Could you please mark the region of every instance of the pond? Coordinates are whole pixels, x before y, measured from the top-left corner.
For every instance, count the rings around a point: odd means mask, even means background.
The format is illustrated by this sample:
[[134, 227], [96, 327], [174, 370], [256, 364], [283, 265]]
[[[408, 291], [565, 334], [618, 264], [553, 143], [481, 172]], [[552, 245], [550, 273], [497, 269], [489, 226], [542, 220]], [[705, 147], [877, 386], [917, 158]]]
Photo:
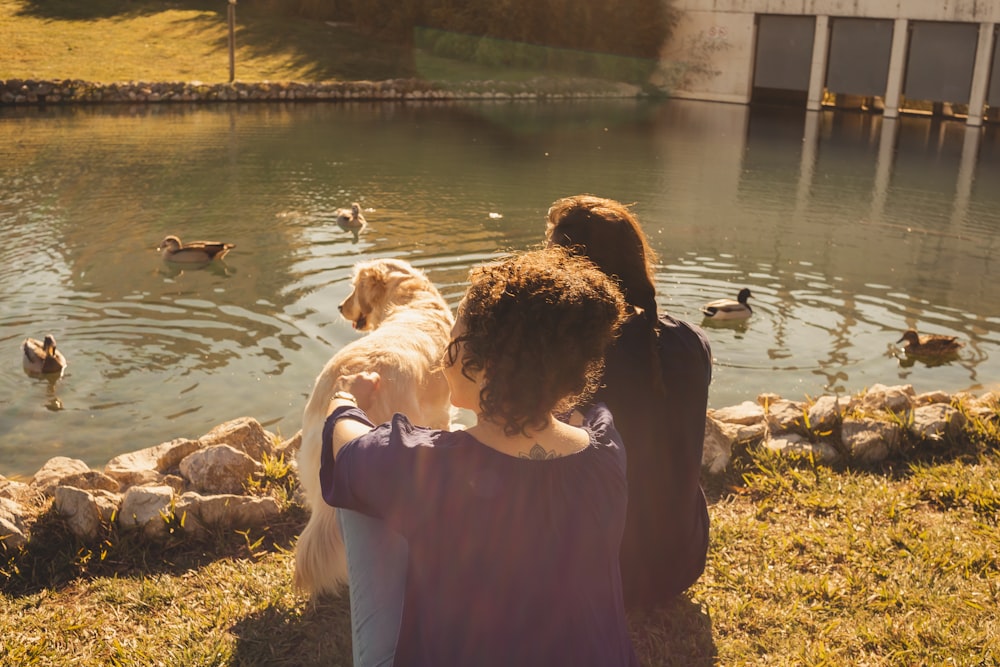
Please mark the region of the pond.
[[[771, 391], [790, 398], [852, 393], [876, 383], [912, 383], [917, 390], [996, 390], [1000, 381], [1000, 241], [1000, 143], [997, 126], [970, 130], [960, 122], [908, 116], [895, 121], [861, 113], [757, 108], [687, 101], [579, 100], [563, 102], [331, 103], [0, 109], [0, 377], [0, 474], [29, 475], [54, 455], [77, 457], [98, 468], [115, 455], [179, 437], [198, 437], [220, 422], [249, 414], [283, 437], [295, 434], [315, 376], [331, 354], [358, 335], [336, 313], [357, 260], [398, 256], [425, 270], [453, 306], [459, 301], [470, 266], [541, 242], [546, 209], [555, 198], [587, 191], [633, 203], [660, 257], [659, 294], [662, 306], [679, 317], [701, 323], [700, 304], [751, 287], [754, 316], [742, 325], [707, 328], [716, 361], [710, 404], [722, 408]], [[898, 359], [890, 348], [907, 327], [959, 336], [965, 344], [958, 358], [938, 366]], [[236, 243], [226, 258], [203, 269], [165, 264], [154, 249], [167, 234]], [[21, 371], [20, 344], [53, 333], [70, 366], [55, 383]], [[359, 201], [370, 225], [358, 239], [337, 227], [333, 211]]]

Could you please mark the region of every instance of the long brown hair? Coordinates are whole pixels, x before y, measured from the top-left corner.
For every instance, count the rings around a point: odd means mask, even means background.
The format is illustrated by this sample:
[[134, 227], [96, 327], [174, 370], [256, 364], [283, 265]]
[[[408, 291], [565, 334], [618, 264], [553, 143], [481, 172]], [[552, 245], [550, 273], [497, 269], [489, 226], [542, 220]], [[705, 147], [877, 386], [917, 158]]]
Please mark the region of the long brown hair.
[[657, 310], [655, 295], [654, 266], [657, 258], [637, 220], [626, 205], [614, 200], [586, 194], [557, 199], [548, 210], [546, 238], [550, 244], [566, 247], [590, 259], [606, 274], [619, 282], [627, 303], [641, 309], [655, 318]]

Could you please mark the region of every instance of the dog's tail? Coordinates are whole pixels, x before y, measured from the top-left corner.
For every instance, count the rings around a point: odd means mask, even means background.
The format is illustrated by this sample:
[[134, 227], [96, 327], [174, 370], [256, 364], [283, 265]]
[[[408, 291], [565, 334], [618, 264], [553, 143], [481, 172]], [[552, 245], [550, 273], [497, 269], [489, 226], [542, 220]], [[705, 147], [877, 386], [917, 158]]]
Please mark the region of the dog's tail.
[[340, 532], [335, 508], [322, 504], [312, 507], [311, 516], [296, 545], [294, 582], [296, 587], [312, 596], [316, 596], [325, 593], [338, 594], [347, 580], [346, 552]]

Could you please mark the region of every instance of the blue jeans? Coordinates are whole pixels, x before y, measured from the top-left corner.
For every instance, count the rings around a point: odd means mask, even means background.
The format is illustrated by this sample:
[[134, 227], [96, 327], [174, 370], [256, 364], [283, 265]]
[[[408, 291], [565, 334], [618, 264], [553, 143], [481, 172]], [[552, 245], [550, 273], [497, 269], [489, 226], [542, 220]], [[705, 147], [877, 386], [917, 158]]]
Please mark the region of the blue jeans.
[[346, 550], [348, 569], [354, 667], [391, 667], [400, 627], [407, 570], [408, 545], [403, 537], [387, 528], [382, 521], [354, 511], [339, 509], [337, 515]]

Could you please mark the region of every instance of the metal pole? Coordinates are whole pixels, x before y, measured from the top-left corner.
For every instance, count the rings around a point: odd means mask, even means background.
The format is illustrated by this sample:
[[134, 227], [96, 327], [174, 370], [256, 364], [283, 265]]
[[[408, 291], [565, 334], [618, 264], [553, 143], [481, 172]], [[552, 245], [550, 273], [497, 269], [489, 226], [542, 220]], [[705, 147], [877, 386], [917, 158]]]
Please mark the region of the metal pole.
[[235, 16], [236, 0], [228, 0], [228, 33], [229, 55], [229, 83], [233, 83], [235, 76]]

